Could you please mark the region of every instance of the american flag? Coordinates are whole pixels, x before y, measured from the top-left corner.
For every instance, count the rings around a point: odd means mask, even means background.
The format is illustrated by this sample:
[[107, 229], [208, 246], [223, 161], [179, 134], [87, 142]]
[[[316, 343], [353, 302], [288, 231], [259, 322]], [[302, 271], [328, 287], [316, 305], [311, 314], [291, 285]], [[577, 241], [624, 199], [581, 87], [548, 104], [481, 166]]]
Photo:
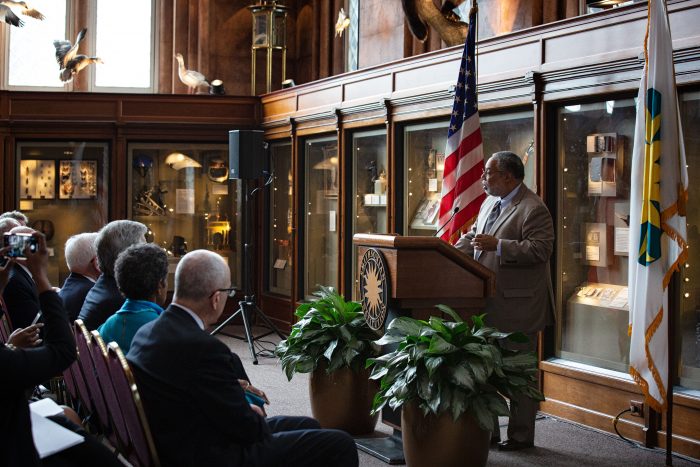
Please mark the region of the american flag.
[[[441, 238], [452, 244], [459, 238], [459, 234], [471, 227], [486, 196], [481, 183], [481, 178], [484, 168], [482, 139], [476, 93], [476, 68], [475, 64], [476, 26], [477, 10], [473, 7], [469, 14], [469, 27], [461, 62], [456, 88], [445, 153], [446, 154], [438, 225], [442, 226], [449, 222], [442, 231]], [[453, 220], [449, 220], [454, 213]]]

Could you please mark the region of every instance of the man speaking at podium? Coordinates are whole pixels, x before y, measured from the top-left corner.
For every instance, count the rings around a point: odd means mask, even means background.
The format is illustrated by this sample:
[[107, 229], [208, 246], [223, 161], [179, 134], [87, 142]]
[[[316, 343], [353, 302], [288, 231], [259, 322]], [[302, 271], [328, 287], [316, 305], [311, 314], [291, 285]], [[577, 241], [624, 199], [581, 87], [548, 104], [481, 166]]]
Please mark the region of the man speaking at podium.
[[[495, 294], [486, 301], [486, 322], [504, 332], [520, 331], [526, 333], [531, 341], [527, 344], [516, 345], [509, 342], [505, 343], [508, 347], [520, 349], [537, 350], [537, 332], [553, 322], [553, 298], [551, 280], [549, 272], [549, 259], [553, 250], [554, 234], [551, 215], [542, 200], [524, 184], [524, 166], [519, 156], [510, 151], [495, 152], [487, 162], [481, 178], [484, 191], [489, 195], [482, 204], [475, 225], [454, 244], [456, 248], [474, 257], [480, 263], [494, 271], [496, 276]], [[524, 396], [511, 405], [507, 439], [499, 444], [499, 450], [513, 451], [534, 446], [535, 418], [539, 403]], [[497, 440], [500, 434], [494, 432], [492, 440]]]

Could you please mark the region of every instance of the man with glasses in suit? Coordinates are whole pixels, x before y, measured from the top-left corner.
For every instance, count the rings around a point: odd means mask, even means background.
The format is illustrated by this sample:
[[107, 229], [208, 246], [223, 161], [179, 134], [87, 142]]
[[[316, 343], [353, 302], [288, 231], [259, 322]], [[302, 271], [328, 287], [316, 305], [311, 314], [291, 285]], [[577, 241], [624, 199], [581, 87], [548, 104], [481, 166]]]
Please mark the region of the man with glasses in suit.
[[[520, 350], [537, 350], [537, 332], [553, 322], [553, 298], [549, 264], [554, 245], [554, 234], [552, 218], [544, 202], [524, 184], [524, 167], [519, 155], [503, 150], [492, 155], [487, 162], [482, 177], [483, 190], [489, 195], [482, 205], [476, 221], [472, 228], [457, 241], [456, 247], [496, 273], [496, 288], [494, 296], [487, 299], [485, 310], [487, 323], [505, 332], [523, 332], [529, 336], [529, 343], [520, 345], [504, 342], [505, 346]], [[522, 396], [511, 405], [507, 440], [499, 443], [499, 450], [510, 451], [534, 447], [535, 419], [538, 407], [538, 401]], [[494, 433], [493, 442], [500, 441], [500, 433]]]
[[182, 257], [175, 272], [175, 288], [172, 304], [155, 320], [145, 325], [136, 333], [127, 357], [133, 369], [159, 455], [164, 465], [198, 466], [202, 465], [235, 466], [247, 465], [254, 466], [282, 465], [289, 466], [358, 466], [358, 458], [354, 441], [346, 432], [322, 429], [316, 420], [305, 417], [266, 417], [262, 408], [246, 401], [245, 392], [253, 392], [265, 400], [265, 395], [242, 376], [239, 367], [240, 361], [225, 344], [205, 330], [218, 321], [228, 300], [236, 292], [230, 286], [230, 272], [227, 264], [221, 256], [206, 250], [195, 250]]

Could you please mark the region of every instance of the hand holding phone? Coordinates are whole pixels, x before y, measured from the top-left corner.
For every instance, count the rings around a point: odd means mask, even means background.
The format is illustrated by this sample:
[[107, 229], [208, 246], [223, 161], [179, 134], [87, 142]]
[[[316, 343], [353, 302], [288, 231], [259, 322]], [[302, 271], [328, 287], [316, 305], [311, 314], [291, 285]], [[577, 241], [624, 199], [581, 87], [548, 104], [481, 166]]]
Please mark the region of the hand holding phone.
[[6, 256], [13, 258], [22, 258], [26, 257], [25, 250], [28, 246], [31, 253], [36, 252], [38, 247], [38, 239], [29, 233], [4, 233], [3, 245], [10, 248], [9, 249]]

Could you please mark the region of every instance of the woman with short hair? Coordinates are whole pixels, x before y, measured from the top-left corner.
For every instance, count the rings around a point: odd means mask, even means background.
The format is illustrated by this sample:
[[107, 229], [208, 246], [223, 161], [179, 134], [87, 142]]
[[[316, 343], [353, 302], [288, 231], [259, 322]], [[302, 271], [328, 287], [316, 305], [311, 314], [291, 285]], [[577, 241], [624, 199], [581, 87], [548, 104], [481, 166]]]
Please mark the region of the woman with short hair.
[[97, 329], [106, 343], [113, 341], [117, 342], [125, 354], [128, 352], [133, 338], [138, 329], [145, 324], [157, 318], [163, 310], [161, 306], [165, 303], [167, 292], [168, 259], [164, 249], [154, 244], [147, 243], [130, 246], [119, 255], [115, 264], [115, 277], [119, 290], [126, 299], [122, 307], [103, 324]]

